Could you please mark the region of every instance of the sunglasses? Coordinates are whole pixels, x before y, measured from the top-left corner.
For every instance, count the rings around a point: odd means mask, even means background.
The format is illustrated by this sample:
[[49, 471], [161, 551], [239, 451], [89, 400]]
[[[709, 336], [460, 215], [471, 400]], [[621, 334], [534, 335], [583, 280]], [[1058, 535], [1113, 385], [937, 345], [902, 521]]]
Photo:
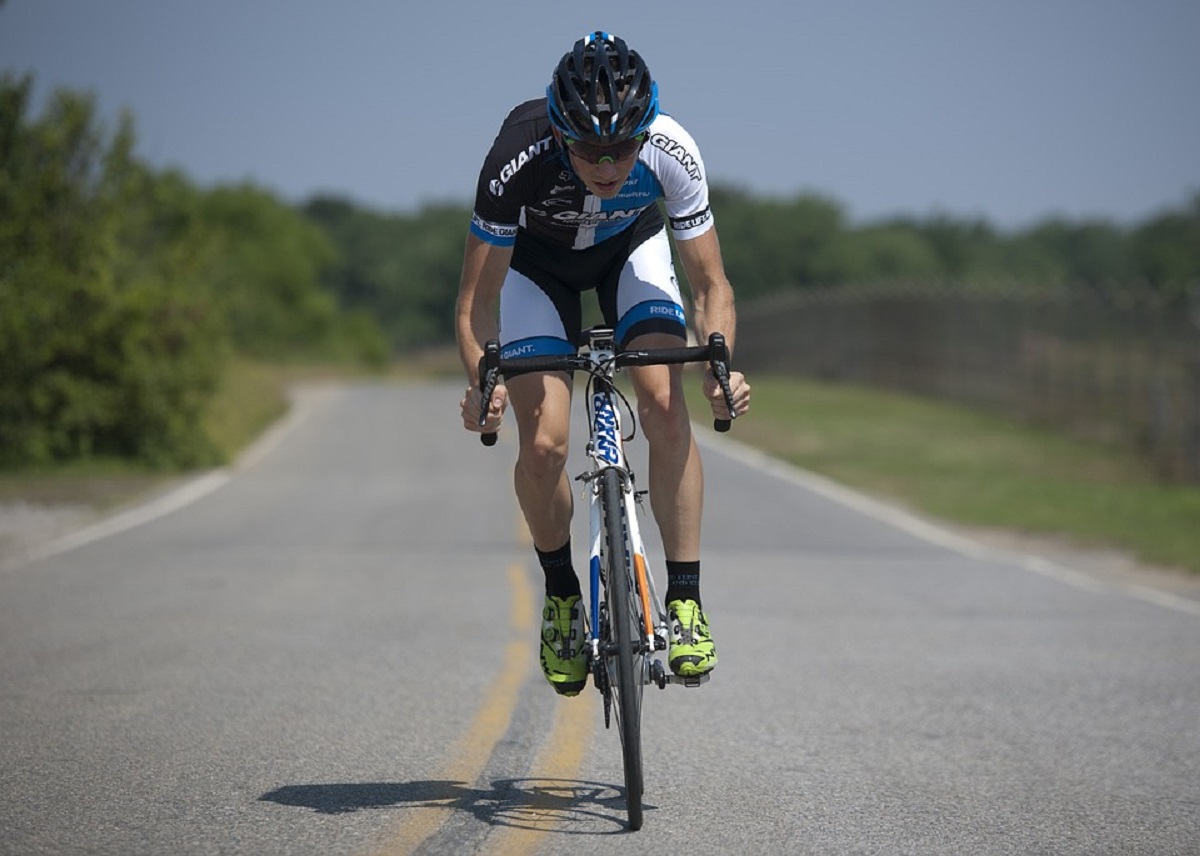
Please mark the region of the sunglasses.
[[601, 163], [606, 159], [614, 161], [621, 161], [635, 155], [641, 150], [646, 138], [646, 134], [640, 134], [630, 139], [616, 144], [604, 146], [596, 145], [564, 136], [564, 141], [569, 152], [588, 163], [596, 165]]

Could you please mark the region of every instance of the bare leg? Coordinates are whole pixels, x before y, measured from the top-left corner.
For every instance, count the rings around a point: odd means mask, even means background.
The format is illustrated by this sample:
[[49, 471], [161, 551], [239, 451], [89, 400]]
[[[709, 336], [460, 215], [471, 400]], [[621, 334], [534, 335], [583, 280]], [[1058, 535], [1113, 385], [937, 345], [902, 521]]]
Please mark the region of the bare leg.
[[[704, 485], [701, 459], [693, 437], [683, 393], [683, 371], [681, 366], [648, 366], [630, 370], [638, 401], [639, 420], [649, 445], [649, 485], [652, 511], [659, 527], [667, 560], [683, 562], [699, 560]], [[633, 348], [680, 347], [679, 337], [662, 334], [640, 336], [629, 345]]]
[[547, 552], [559, 548], [570, 538], [573, 498], [565, 468], [568, 450], [571, 395], [570, 377], [562, 373], [534, 373], [516, 377], [507, 382], [512, 410], [518, 423], [519, 451], [514, 473], [515, 492], [536, 548]]

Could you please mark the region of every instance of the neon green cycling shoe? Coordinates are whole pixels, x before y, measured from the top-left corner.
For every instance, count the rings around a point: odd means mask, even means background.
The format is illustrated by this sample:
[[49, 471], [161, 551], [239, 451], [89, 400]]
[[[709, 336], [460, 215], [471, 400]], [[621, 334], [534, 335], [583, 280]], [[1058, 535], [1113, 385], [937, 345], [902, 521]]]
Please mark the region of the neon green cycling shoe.
[[711, 672], [717, 663], [717, 656], [706, 616], [695, 600], [674, 600], [667, 605], [670, 626], [669, 665], [674, 673], [682, 677], [697, 677]]
[[557, 693], [566, 696], [577, 696], [584, 687], [587, 679], [586, 636], [586, 620], [580, 595], [561, 598], [547, 595], [545, 599], [541, 637], [541, 663], [544, 674]]

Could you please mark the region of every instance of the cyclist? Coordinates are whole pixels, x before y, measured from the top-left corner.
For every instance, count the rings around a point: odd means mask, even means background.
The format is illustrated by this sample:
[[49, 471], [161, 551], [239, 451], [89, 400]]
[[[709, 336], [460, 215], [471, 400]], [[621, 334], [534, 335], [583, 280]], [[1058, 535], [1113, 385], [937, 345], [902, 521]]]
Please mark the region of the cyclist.
[[[499, 338], [503, 357], [574, 353], [582, 324], [581, 292], [595, 289], [605, 322], [614, 328], [621, 348], [681, 347], [687, 339], [685, 315], [658, 200], [662, 198], [693, 296], [693, 321], [699, 341], [718, 331], [734, 346], [735, 308], [708, 202], [708, 187], [703, 163], [691, 135], [659, 108], [658, 89], [640, 55], [615, 36], [595, 31], [577, 42], [556, 66], [545, 97], [516, 106], [505, 119], [479, 174], [474, 213], [467, 238], [456, 315], [458, 343], [470, 385], [460, 405], [466, 429], [494, 433], [510, 403], [519, 429], [514, 487], [547, 580], [541, 648], [542, 669], [557, 693], [576, 696], [586, 683], [585, 616], [571, 553], [572, 490], [566, 471], [572, 379], [565, 373], [531, 373], [508, 378], [489, 401], [487, 422], [481, 427], [478, 364], [486, 340]], [[649, 445], [649, 496], [666, 554], [670, 629], [669, 664], [675, 673], [691, 677], [709, 672], [718, 660], [699, 588], [703, 474], [684, 399], [680, 365], [630, 368], [640, 421]], [[702, 384], [716, 419], [729, 417], [719, 386], [708, 371]], [[730, 378], [737, 414], [749, 409], [750, 387], [739, 372]]]

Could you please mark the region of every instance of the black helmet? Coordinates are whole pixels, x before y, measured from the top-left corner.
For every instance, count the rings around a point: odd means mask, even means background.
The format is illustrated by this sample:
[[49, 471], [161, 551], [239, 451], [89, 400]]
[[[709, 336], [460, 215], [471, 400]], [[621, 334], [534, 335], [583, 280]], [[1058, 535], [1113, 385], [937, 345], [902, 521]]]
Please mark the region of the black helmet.
[[583, 37], [559, 62], [547, 91], [549, 117], [553, 126], [566, 136], [597, 145], [609, 145], [623, 142], [643, 132], [658, 115], [658, 89], [646, 65], [637, 52], [630, 50], [621, 38], [598, 31]]

